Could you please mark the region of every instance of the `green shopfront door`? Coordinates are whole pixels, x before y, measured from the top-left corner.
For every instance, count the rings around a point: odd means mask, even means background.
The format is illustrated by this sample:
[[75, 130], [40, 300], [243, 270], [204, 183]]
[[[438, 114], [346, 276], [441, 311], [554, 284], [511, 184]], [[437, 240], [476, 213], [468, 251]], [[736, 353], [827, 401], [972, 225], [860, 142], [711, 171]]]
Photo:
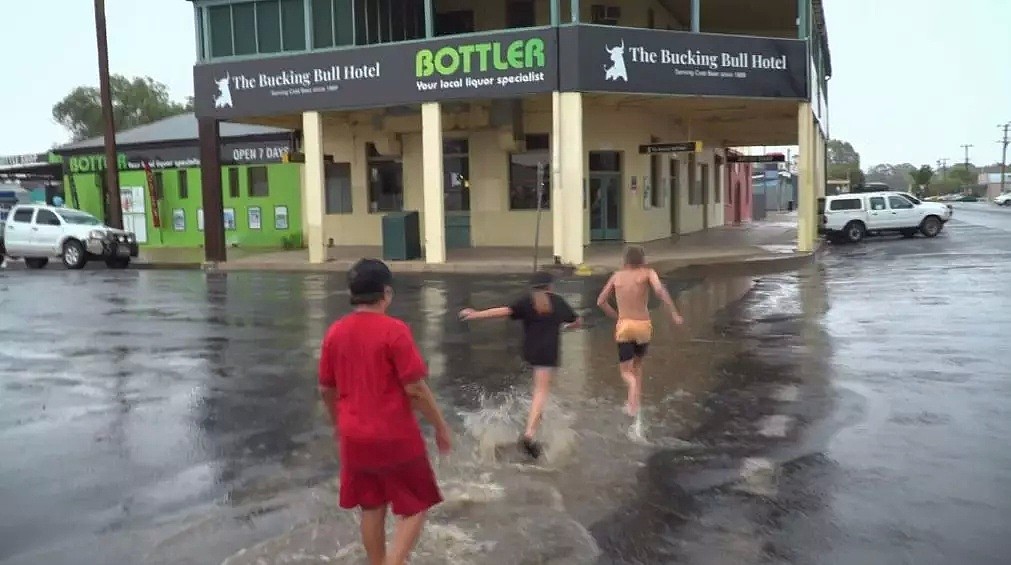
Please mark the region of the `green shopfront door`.
[[621, 221], [622, 178], [620, 152], [591, 152], [589, 160], [589, 185], [588, 195], [590, 211], [590, 235], [592, 241], [619, 241], [623, 239]]

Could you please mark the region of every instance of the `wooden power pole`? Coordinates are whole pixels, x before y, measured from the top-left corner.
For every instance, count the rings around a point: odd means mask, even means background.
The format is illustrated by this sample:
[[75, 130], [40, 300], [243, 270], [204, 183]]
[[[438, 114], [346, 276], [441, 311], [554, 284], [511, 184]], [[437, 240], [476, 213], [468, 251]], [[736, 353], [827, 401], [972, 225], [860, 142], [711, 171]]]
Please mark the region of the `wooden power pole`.
[[95, 18], [98, 54], [100, 91], [104, 126], [106, 190], [107, 210], [107, 216], [105, 220], [108, 226], [123, 229], [123, 215], [119, 184], [115, 121], [113, 111], [110, 82], [108, 58], [107, 36], [104, 0], [94, 0]]
[[1000, 188], [1001, 194], [1004, 194], [1006, 185], [1007, 167], [1007, 153], [1009, 145], [1009, 129], [1011, 129], [1011, 122], [1007, 122], [1000, 126], [1003, 130], [1003, 136], [1001, 141], [1002, 145], [1002, 154], [1000, 176]]

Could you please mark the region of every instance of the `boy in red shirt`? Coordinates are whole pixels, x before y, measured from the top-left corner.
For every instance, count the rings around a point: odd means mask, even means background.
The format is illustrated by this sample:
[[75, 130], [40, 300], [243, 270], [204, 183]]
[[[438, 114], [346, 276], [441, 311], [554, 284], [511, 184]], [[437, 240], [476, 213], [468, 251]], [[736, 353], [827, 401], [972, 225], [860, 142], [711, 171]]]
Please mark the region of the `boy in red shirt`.
[[[438, 448], [444, 454], [451, 449], [450, 431], [426, 382], [427, 369], [406, 323], [385, 314], [393, 298], [392, 273], [382, 261], [363, 258], [348, 272], [348, 285], [354, 312], [335, 322], [328, 331], [323, 341], [319, 369], [319, 386], [339, 440], [340, 466], [340, 506], [345, 509], [362, 508], [361, 530], [364, 546], [372, 565], [404, 564], [420, 535], [428, 509], [442, 501], [418, 422], [412, 410], [417, 408], [435, 428]], [[385, 525], [387, 506], [399, 517], [391, 550], [386, 552]]]

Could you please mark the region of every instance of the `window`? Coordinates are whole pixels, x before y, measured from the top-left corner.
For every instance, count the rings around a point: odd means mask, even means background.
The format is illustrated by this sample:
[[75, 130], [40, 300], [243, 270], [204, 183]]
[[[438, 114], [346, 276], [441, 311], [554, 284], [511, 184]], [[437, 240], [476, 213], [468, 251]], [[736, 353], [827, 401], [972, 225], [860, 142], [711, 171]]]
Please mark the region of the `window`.
[[901, 209], [913, 209], [914, 205], [910, 201], [903, 197], [899, 196], [890, 196], [888, 197], [890, 208], [894, 210]]
[[846, 199], [839, 199], [833, 200], [830, 204], [829, 209], [833, 211], [854, 210], [862, 210], [862, 201], [858, 198], [848, 198]]
[[56, 214], [49, 210], [43, 209], [39, 209], [35, 219], [35, 224], [38, 225], [59, 226], [62, 224]]
[[700, 173], [698, 183], [698, 204], [707, 204], [709, 196], [708, 196], [710, 185], [710, 168], [709, 164], [700, 164]]
[[886, 209], [885, 204], [885, 199], [882, 197], [870, 197], [870, 207], [872, 211], [882, 211]]
[[688, 157], [688, 205], [700, 205], [698, 187], [698, 167], [695, 153], [690, 153]]
[[264, 166], [256, 166], [247, 168], [247, 184], [249, 197], [259, 197], [261, 198], [269, 196], [269, 188], [267, 168]]
[[[663, 206], [661, 181], [662, 175], [662, 162], [666, 157], [658, 154], [650, 156], [650, 169], [651, 181], [650, 204], [654, 209]], [[651, 143], [655, 143], [659, 142], [659, 138], [651, 138]]]
[[206, 7], [209, 35], [210, 57], [222, 57], [248, 55], [286, 51], [301, 51], [306, 49], [304, 0], [258, 0], [225, 5]]
[[[550, 209], [551, 181], [551, 162], [550, 139], [548, 134], [526, 135], [526, 151], [522, 153], [510, 154], [509, 188], [509, 205], [511, 210], [526, 210], [537, 209], [538, 203], [537, 197], [539, 186], [541, 191], [540, 205], [542, 209]], [[540, 178], [537, 174], [540, 169]]]
[[280, 0], [281, 24], [284, 51], [302, 51], [306, 49], [305, 25], [304, 5], [303, 0]]
[[256, 5], [256, 17], [257, 19], [256, 32], [258, 51], [261, 53], [275, 53], [282, 52], [280, 13], [276, 2], [261, 2]]
[[612, 151], [595, 151], [590, 153], [589, 158], [589, 170], [599, 172], [621, 172], [621, 153]]
[[534, 27], [536, 24], [536, 18], [534, 0], [511, 0], [507, 2], [506, 14], [507, 28], [517, 28]]
[[159, 171], [153, 173], [154, 185], [154, 198], [157, 200], [161, 200], [163, 197], [163, 173]]
[[915, 205], [919, 205], [923, 203], [918, 199], [911, 195], [906, 193], [902, 193], [901, 196], [913, 203]]
[[724, 188], [724, 184], [722, 176], [718, 173], [723, 172], [725, 176], [726, 166], [722, 166], [714, 171], [715, 181], [715, 186], [713, 191], [714, 199], [714, 203], [720, 203], [721, 201], [722, 192]]
[[237, 168], [233, 167], [228, 169], [228, 178], [229, 196], [232, 198], [240, 198], [239, 179], [239, 173]]
[[[424, 0], [353, 0], [354, 34], [354, 44], [365, 45], [425, 38]], [[445, 12], [436, 14], [435, 30], [438, 35], [440, 31]]]
[[437, 36], [452, 35], [470, 33], [475, 32], [474, 23], [474, 16], [473, 11], [467, 10], [460, 10], [456, 11], [444, 12], [436, 14], [435, 31]]
[[[323, 48], [354, 44], [354, 13], [351, 0], [312, 0], [312, 14], [313, 48]], [[405, 4], [405, 19], [410, 11], [411, 2]]]
[[326, 163], [325, 168], [325, 213], [329, 215], [340, 214], [349, 214], [353, 213], [352, 201], [350, 163]]
[[225, 6], [214, 6], [207, 8], [209, 24], [210, 44], [211, 57], [221, 57], [232, 56], [234, 52], [232, 37], [232, 29], [231, 6], [223, 5]]
[[374, 213], [378, 212], [399, 211], [403, 210], [404, 198], [402, 162], [381, 156], [372, 143], [366, 143], [366, 152], [368, 161], [369, 201], [369, 210]]
[[178, 190], [178, 199], [183, 200], [188, 199], [188, 178], [187, 171], [181, 170], [177, 172]]
[[669, 167], [669, 194], [671, 201], [671, 206], [673, 207], [678, 205], [678, 196], [680, 176], [680, 163], [678, 159], [675, 158], [670, 160]]
[[444, 176], [444, 201], [445, 211], [470, 211], [469, 151], [469, 143], [467, 139], [446, 139], [443, 144]]
[[617, 6], [610, 6], [597, 4], [591, 6], [591, 23], [599, 25], [608, 25], [617, 26], [621, 17], [621, 8]]
[[12, 217], [12, 221], [20, 223], [31, 223], [35, 208], [19, 208]]

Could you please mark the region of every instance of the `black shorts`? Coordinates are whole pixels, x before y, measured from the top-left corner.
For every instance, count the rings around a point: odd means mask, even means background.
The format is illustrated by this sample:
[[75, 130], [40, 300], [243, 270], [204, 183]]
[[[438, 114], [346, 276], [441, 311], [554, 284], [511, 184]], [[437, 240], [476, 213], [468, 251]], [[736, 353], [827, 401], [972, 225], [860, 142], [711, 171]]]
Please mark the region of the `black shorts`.
[[634, 342], [622, 342], [617, 344], [619, 361], [622, 362], [626, 362], [638, 358], [643, 358], [647, 353], [649, 345], [648, 343], [641, 344]]
[[530, 355], [524, 355], [524, 359], [526, 363], [533, 367], [554, 368], [559, 368], [559, 357], [557, 352], [553, 354], [549, 353], [541, 353]]

